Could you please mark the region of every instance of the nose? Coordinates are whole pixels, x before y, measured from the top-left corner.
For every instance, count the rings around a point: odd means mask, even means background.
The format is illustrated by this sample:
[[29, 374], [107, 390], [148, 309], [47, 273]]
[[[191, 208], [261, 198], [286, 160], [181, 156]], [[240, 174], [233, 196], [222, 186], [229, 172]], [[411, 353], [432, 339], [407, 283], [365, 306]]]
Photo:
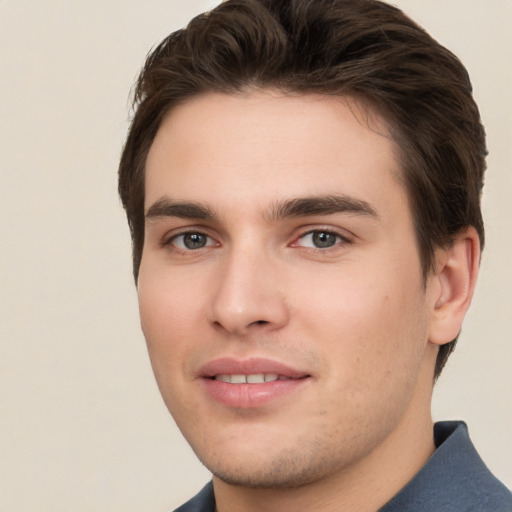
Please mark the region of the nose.
[[263, 251], [256, 253], [252, 251], [239, 251], [231, 253], [224, 263], [217, 276], [215, 288], [213, 293], [209, 320], [217, 328], [238, 336], [245, 336], [256, 331], [274, 331], [284, 326], [289, 321], [289, 312], [283, 288], [283, 277], [280, 273], [275, 261], [271, 260]]

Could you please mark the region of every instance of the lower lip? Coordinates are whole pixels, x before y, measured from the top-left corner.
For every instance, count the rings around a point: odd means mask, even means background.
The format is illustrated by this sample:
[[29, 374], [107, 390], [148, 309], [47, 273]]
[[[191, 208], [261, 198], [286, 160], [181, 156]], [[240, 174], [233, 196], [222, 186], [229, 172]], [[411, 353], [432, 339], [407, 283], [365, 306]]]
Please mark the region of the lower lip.
[[310, 378], [279, 380], [258, 384], [232, 384], [216, 380], [209, 378], [205, 378], [204, 381], [207, 391], [214, 400], [228, 407], [234, 408], [245, 409], [256, 408], [267, 404], [281, 397], [292, 393], [305, 384]]

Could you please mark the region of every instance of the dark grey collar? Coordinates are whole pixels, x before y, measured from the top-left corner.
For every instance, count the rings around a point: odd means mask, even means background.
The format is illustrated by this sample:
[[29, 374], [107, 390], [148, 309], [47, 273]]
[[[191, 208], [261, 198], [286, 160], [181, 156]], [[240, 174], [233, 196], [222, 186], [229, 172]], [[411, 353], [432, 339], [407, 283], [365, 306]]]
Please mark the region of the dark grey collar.
[[437, 449], [417, 475], [387, 504], [378, 512], [491, 512], [512, 512], [512, 495], [490, 472], [476, 451], [469, 437], [466, 424], [462, 422], [439, 422], [434, 425], [434, 439]]

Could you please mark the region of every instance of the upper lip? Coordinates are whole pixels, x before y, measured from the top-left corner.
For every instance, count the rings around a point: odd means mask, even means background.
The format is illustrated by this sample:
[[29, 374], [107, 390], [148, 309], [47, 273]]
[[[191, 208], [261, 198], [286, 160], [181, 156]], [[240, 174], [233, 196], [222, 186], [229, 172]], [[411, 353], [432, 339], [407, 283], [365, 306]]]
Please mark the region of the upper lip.
[[204, 378], [211, 378], [217, 375], [227, 374], [236, 375], [269, 374], [276, 374], [295, 379], [307, 377], [309, 376], [308, 372], [303, 371], [278, 361], [264, 358], [234, 359], [234, 358], [225, 357], [210, 361], [200, 368], [199, 375]]

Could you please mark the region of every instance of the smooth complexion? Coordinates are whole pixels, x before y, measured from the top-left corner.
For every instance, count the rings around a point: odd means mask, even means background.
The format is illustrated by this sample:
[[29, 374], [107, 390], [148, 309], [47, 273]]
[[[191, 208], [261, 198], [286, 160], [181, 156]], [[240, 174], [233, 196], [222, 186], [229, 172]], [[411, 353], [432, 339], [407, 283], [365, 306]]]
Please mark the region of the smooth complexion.
[[469, 229], [449, 249], [437, 252], [437, 270], [424, 284], [406, 192], [401, 183], [395, 145], [378, 115], [349, 99], [286, 95], [273, 91], [256, 91], [242, 95], [209, 94], [192, 99], [174, 109], [165, 119], [149, 152], [146, 170], [146, 234], [138, 286], [141, 321], [155, 375], [167, 407], [199, 458], [213, 473], [218, 510], [374, 510], [391, 498], [419, 469], [434, 450], [430, 412], [433, 370], [438, 344], [449, 342], [457, 333], [469, 302], [476, 273], [478, 247], [475, 234]]

